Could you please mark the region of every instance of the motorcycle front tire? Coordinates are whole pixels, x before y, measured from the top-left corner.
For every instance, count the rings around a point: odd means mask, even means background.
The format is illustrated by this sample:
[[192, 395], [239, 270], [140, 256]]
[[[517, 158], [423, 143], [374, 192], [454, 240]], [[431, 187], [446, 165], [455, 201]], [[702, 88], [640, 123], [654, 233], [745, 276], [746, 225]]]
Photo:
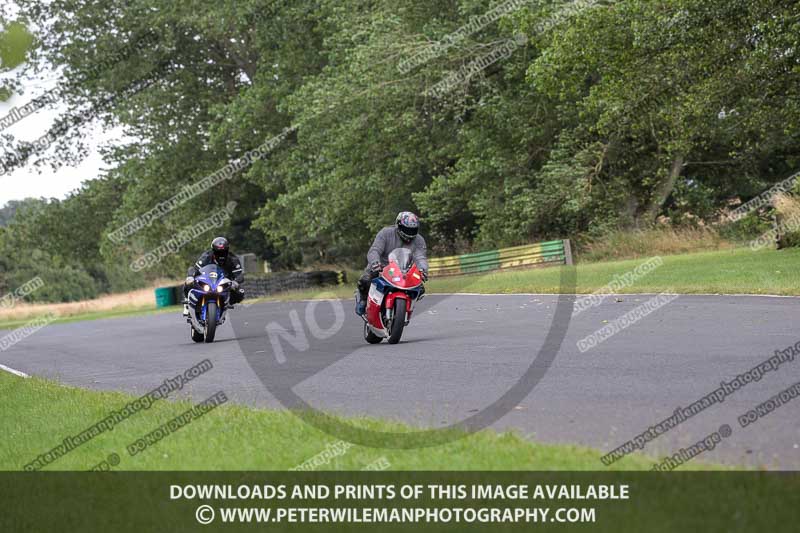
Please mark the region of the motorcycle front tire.
[[212, 301], [207, 304], [204, 336], [206, 343], [212, 343], [214, 340], [217, 321], [217, 303]]
[[388, 340], [389, 344], [397, 344], [401, 340], [406, 319], [406, 310], [407, 300], [398, 297], [394, 302], [394, 312], [391, 326], [390, 335]]

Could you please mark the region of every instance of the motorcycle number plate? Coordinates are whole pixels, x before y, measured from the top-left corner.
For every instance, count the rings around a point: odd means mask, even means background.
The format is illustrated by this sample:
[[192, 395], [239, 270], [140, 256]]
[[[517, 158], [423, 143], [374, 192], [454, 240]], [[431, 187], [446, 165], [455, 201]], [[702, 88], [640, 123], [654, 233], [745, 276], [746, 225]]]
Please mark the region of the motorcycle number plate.
[[369, 291], [369, 298], [377, 304], [381, 304], [385, 295], [372, 284]]

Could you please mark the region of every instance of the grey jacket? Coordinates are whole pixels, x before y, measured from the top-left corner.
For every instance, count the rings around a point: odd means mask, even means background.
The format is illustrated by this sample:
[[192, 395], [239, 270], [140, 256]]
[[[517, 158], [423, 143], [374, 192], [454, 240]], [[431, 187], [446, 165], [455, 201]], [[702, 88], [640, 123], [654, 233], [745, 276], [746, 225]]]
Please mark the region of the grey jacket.
[[421, 235], [417, 235], [410, 243], [406, 244], [400, 239], [394, 226], [386, 227], [379, 231], [374, 241], [367, 254], [368, 266], [376, 262], [379, 262], [384, 265], [389, 264], [388, 256], [395, 248], [406, 248], [410, 250], [418, 269], [428, 272], [427, 250], [425, 240]]

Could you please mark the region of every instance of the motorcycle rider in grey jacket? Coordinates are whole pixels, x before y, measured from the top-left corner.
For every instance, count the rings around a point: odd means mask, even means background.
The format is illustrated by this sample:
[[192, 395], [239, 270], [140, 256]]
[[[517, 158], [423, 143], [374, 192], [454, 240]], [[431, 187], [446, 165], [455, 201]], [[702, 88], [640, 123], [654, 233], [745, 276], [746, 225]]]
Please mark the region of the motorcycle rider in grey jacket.
[[399, 247], [409, 249], [416, 264], [422, 274], [423, 280], [427, 281], [428, 273], [427, 249], [425, 240], [419, 233], [419, 218], [413, 213], [405, 211], [398, 214], [395, 225], [384, 228], [378, 232], [367, 254], [368, 264], [357, 285], [357, 292], [356, 313], [360, 316], [365, 314], [367, 294], [372, 280], [379, 276], [383, 268], [389, 261], [388, 257], [391, 252]]

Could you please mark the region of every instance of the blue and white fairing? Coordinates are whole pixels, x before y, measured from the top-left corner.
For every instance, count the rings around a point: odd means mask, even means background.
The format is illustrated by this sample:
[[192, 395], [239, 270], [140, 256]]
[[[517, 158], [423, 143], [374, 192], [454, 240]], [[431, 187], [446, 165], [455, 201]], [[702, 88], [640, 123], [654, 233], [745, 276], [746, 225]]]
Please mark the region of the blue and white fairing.
[[205, 265], [195, 277], [194, 284], [188, 294], [190, 313], [189, 321], [198, 332], [202, 332], [208, 307], [208, 302], [212, 301], [216, 302], [217, 323], [220, 324], [224, 322], [225, 311], [228, 305], [232, 281], [226, 277], [224, 271], [215, 265]]

